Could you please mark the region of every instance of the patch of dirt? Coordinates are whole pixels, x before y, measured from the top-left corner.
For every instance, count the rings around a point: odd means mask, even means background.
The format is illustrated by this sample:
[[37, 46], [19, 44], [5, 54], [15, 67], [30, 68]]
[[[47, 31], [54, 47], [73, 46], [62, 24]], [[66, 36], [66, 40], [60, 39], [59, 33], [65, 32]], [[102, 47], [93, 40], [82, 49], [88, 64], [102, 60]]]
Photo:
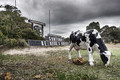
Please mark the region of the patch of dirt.
[[120, 44], [107, 44], [105, 45], [109, 48], [120, 48]]
[[69, 46], [64, 46], [62, 47], [45, 47], [47, 48], [43, 47], [33, 47], [21, 49], [12, 49], [4, 51], [3, 54], [17, 55], [25, 55], [26, 54], [40, 56], [38, 55], [42, 56], [46, 56], [50, 55], [45, 52], [51, 51], [64, 50], [68, 50]]
[[[40, 56], [38, 55], [42, 56], [46, 56], [50, 55], [46, 53], [49, 51], [53, 51], [62, 50], [69, 50], [69, 46], [62, 46], [60, 47], [33, 47], [21, 49], [12, 49], [4, 51], [3, 52], [4, 54], [17, 55], [25, 55], [26, 54]], [[111, 44], [113, 45], [107, 44], [105, 45], [109, 48], [120, 48], [120, 45], [115, 45]]]

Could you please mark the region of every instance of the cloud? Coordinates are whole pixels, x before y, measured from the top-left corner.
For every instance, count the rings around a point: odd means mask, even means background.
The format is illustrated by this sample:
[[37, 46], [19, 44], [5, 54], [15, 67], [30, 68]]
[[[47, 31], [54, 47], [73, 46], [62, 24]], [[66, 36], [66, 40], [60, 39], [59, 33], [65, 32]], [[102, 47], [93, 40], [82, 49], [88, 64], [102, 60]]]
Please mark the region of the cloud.
[[[113, 0], [115, 1], [111, 0], [91, 0], [91, 2], [89, 3], [85, 2], [87, 3], [81, 4], [79, 0], [78, 2], [79, 4], [73, 2], [73, 3], [62, 2], [62, 1], [58, 3], [59, 2], [55, 2], [51, 5], [53, 5], [51, 10], [51, 12], [53, 8], [53, 13], [50, 15], [54, 15], [53, 16], [52, 20], [53, 24], [65, 24], [78, 23], [82, 21], [88, 20], [90, 19], [94, 19], [99, 17], [110, 16], [114, 16], [118, 15], [116, 16], [120, 15], [120, 8], [119, 10], [120, 4], [119, 6], [120, 0]], [[87, 1], [89, 0], [85, 0]]]
[[[85, 30], [85, 28], [90, 22], [95, 21], [99, 21], [103, 24], [101, 25], [109, 24], [118, 26], [119, 25], [116, 20], [118, 20], [118, 17], [120, 17], [120, 8], [119, 10], [120, 4], [120, 0], [28, 0], [17, 0], [17, 7], [22, 11], [23, 15], [23, 16], [43, 22], [44, 22], [48, 25], [45, 28], [45, 32], [49, 33], [48, 32], [49, 14], [49, 10], [50, 8], [51, 16], [51, 25], [52, 29], [50, 30], [53, 32], [51, 33], [64, 35], [70, 33], [72, 30], [83, 29]], [[0, 3], [8, 3], [14, 5], [14, 0], [0, 0]]]
[[46, 23], [50, 22], [48, 21], [49, 15], [49, 10], [50, 8], [51, 16], [51, 24], [54, 25], [68, 24], [77, 23], [87, 20], [94, 19], [100, 17], [113, 16], [120, 15], [120, 8], [119, 10], [120, 4], [119, 6], [120, 0], [83, 0], [85, 1], [77, 0], [65, 0], [67, 1], [63, 0], [28, 0], [30, 1], [24, 0], [22, 0], [18, 2], [18, 6], [22, 11], [24, 15], [30, 18], [31, 18], [46, 22]]
[[[49, 15], [49, 8], [51, 12], [51, 24], [54, 25], [69, 24], [78, 23], [83, 21], [97, 18], [102, 17], [111, 16], [109, 17], [113, 16], [117, 16], [119, 15], [120, 17], [120, 8], [119, 10], [120, 4], [119, 6], [120, 0], [83, 0], [85, 1], [79, 0], [28, 0], [30, 1], [24, 0], [17, 0], [17, 6], [23, 13], [23, 15], [28, 16], [26, 17], [31, 18], [46, 22], [46, 23], [50, 22], [48, 21]], [[13, 1], [11, 0], [3, 0], [3, 2], [10, 3], [14, 4], [14, 0]]]

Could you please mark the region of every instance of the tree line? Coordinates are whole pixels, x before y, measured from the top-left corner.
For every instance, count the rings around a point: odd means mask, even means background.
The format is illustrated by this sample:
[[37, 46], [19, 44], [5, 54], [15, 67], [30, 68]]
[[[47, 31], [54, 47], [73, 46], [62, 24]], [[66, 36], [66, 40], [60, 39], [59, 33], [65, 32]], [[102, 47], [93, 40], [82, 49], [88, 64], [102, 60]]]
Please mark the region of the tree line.
[[86, 30], [91, 29], [97, 29], [106, 43], [111, 43], [109, 42], [116, 43], [120, 43], [120, 27], [112, 26], [106, 25], [101, 28], [100, 29], [100, 25], [99, 22], [94, 22], [90, 23], [87, 27], [86, 25]]

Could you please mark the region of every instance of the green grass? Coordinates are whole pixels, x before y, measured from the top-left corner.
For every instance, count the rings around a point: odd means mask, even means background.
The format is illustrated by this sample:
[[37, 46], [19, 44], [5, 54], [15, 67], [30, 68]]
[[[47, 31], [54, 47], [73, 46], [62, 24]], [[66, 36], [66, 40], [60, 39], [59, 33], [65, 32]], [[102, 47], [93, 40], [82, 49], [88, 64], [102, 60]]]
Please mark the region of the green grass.
[[[120, 56], [119, 52], [120, 50], [119, 48], [110, 48], [110, 50], [112, 53], [112, 55], [110, 65], [109, 67], [105, 67], [102, 62], [100, 58], [98, 53], [94, 53], [95, 66], [93, 67], [89, 66], [89, 63], [87, 62], [86, 64], [80, 65], [75, 65], [70, 61], [68, 61], [68, 51], [66, 50], [54, 51], [50, 51], [46, 53], [50, 55], [51, 56], [45, 57], [41, 56], [27, 55], [13, 55], [15, 56], [7, 55], [2, 55], [4, 54], [0, 53], [0, 73], [4, 73], [9, 72], [13, 75], [11, 75], [12, 79], [19, 80], [37, 80], [39, 79], [34, 79], [35, 74], [36, 75], [40, 75], [40, 79], [43, 80], [119, 80], [120, 78], [120, 58], [119, 60]], [[81, 55], [82, 55], [84, 60], [88, 61], [88, 54], [87, 51], [81, 51]], [[78, 55], [76, 51], [73, 50], [72, 53], [72, 58], [77, 58]], [[48, 76], [53, 75], [50, 77]]]

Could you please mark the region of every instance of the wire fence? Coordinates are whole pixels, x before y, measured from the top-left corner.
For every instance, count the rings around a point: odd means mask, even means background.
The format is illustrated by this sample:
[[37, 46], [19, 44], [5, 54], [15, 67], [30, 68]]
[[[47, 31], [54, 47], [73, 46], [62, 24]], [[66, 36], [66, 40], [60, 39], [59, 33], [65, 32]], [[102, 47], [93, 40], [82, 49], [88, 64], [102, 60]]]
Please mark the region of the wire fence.
[[28, 45], [31, 46], [66, 46], [70, 44], [69, 42], [59, 41], [48, 41], [36, 40], [28, 40]]

